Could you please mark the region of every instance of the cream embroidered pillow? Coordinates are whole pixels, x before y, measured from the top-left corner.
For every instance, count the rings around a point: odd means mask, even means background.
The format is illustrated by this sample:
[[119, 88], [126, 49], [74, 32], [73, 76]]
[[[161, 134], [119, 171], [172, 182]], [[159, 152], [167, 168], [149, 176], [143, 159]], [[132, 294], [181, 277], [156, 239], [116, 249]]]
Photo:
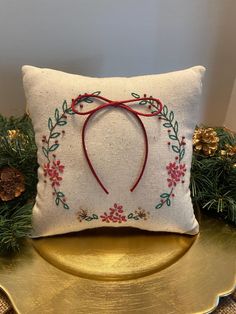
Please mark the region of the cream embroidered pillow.
[[127, 77], [96, 78], [64, 73], [54, 70], [23, 66], [23, 80], [29, 114], [33, 122], [38, 150], [38, 161], [40, 166], [38, 172], [39, 181], [36, 203], [33, 209], [33, 224], [32, 237], [45, 236], [104, 226], [120, 227], [129, 226], [147, 230], [194, 234], [198, 233], [198, 224], [194, 216], [189, 187], [192, 152], [192, 135], [198, 118], [202, 79], [205, 69], [200, 66], [165, 74]]

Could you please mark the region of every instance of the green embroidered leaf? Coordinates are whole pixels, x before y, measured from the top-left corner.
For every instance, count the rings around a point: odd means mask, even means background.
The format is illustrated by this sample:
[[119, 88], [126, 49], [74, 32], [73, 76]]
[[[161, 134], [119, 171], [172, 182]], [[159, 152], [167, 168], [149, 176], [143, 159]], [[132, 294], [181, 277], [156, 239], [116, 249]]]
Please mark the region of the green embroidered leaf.
[[163, 126], [168, 128], [172, 127], [171, 123], [167, 122], [163, 124]]
[[62, 106], [63, 112], [65, 112], [68, 108], [67, 102], [65, 99]]
[[160, 203], [158, 205], [157, 204], [155, 208], [158, 209], [162, 207], [163, 205], [164, 204]]
[[73, 108], [68, 108], [66, 111], [67, 114], [72, 115], [77, 114], [71, 109]]
[[66, 204], [63, 205], [64, 209], [69, 209], [69, 206]]
[[172, 205], [171, 204], [171, 202], [169, 198], [166, 200], [167, 207], [168, 206]]
[[177, 140], [177, 139], [176, 135], [170, 134], [169, 133], [169, 138], [173, 140]]
[[91, 221], [92, 219], [92, 217], [88, 217], [84, 219], [87, 221]]
[[168, 109], [166, 105], [164, 105], [162, 111], [165, 116], [167, 116], [168, 112]]
[[147, 101], [143, 100], [139, 102], [139, 105], [146, 105], [147, 103]]
[[67, 123], [67, 121], [63, 120], [60, 121], [59, 122], [58, 120], [57, 125], [62, 126], [66, 125]]
[[91, 94], [98, 96], [99, 94], [100, 96], [101, 91], [97, 91]]
[[177, 134], [178, 132], [178, 122], [176, 121], [174, 125], [174, 130]]
[[179, 148], [177, 146], [173, 145], [172, 146], [172, 150], [177, 153], [179, 153]]
[[49, 149], [50, 152], [55, 151], [59, 146], [59, 144], [53, 144]]
[[61, 134], [58, 132], [54, 132], [56, 133], [52, 133], [50, 136], [50, 138], [56, 138]]
[[55, 115], [54, 113], [55, 119], [57, 122], [59, 118], [59, 111], [57, 107], [55, 110]]
[[82, 100], [85, 102], [88, 103], [93, 103], [93, 100], [90, 98], [86, 98]]
[[135, 98], [140, 98], [140, 96], [139, 95], [135, 93], [131, 93], [131, 95]]
[[131, 213], [128, 215], [128, 219], [132, 219], [133, 217], [133, 213]]
[[161, 198], [165, 198], [169, 197], [169, 194], [168, 193], [164, 193], [160, 195]]
[[60, 197], [64, 197], [65, 196], [64, 193], [60, 192], [57, 192], [57, 196]]
[[51, 130], [53, 127], [52, 119], [50, 117], [48, 120], [48, 127], [50, 131], [51, 131]]
[[169, 120], [172, 122], [174, 118], [174, 114], [172, 110], [169, 114]]
[[60, 201], [59, 197], [58, 199], [57, 197], [55, 200], [56, 205], [58, 206]]
[[92, 215], [93, 219], [98, 219], [98, 215], [94, 214]]
[[146, 101], [152, 105], [154, 102], [154, 100], [153, 100], [149, 99], [151, 100]]
[[180, 158], [179, 156], [181, 162], [181, 160], [182, 160], [185, 154], [185, 148], [183, 148], [180, 152]]
[[42, 147], [43, 155], [44, 153], [45, 157], [48, 157], [48, 150], [44, 147]]

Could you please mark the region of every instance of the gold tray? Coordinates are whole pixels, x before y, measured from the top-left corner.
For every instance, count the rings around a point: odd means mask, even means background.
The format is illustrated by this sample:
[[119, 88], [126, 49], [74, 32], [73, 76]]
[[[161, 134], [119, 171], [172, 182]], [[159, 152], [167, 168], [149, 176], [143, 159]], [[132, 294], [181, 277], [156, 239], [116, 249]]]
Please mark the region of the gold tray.
[[209, 313], [217, 306], [219, 297], [231, 293], [236, 286], [236, 229], [212, 218], [202, 216], [200, 223], [201, 231], [199, 235], [194, 237], [174, 234], [155, 233], [125, 228], [117, 229], [95, 229], [69, 235], [53, 237], [36, 240], [28, 240], [19, 255], [12, 257], [0, 257], [0, 286], [7, 294], [17, 312], [23, 314], [66, 314], [119, 313], [126, 314], [130, 313], [186, 314]]

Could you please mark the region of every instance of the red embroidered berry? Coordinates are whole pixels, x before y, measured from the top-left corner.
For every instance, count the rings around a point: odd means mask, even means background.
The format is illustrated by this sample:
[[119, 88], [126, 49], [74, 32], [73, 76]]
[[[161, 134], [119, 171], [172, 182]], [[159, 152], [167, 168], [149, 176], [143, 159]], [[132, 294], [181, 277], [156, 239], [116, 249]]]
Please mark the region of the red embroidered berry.
[[55, 195], [57, 193], [53, 192], [52, 195]]
[[168, 130], [168, 133], [172, 131], [170, 130]]
[[147, 107], [150, 109], [153, 107], [150, 105]]
[[175, 158], [177, 161], [179, 159], [177, 155]]
[[172, 143], [168, 142], [168, 146], [169, 145]]
[[83, 108], [83, 104], [80, 104], [80, 108], [82, 109]]
[[160, 120], [163, 118], [159, 117], [157, 118]]
[[185, 139], [185, 136], [182, 136], [182, 139]]
[[164, 203], [164, 201], [165, 200], [161, 199], [161, 203]]
[[44, 180], [44, 184], [45, 183], [48, 181]]
[[42, 139], [42, 142], [45, 143], [45, 139]]
[[175, 197], [175, 194], [172, 194], [172, 197]]
[[144, 95], [145, 99], [147, 97], [145, 93]]
[[181, 183], [184, 183], [186, 181], [182, 180]]
[[56, 155], [55, 154], [51, 155], [55, 158], [56, 158]]
[[63, 202], [66, 202], [66, 198], [63, 198]]
[[58, 142], [58, 140], [55, 140], [56, 145]]

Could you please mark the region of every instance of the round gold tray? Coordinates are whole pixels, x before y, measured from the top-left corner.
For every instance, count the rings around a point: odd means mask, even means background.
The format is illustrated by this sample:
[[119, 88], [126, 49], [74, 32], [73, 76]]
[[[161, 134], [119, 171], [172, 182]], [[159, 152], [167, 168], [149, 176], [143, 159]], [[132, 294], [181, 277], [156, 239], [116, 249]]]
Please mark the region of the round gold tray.
[[0, 286], [8, 295], [16, 311], [21, 314], [62, 313], [79, 314], [101, 313], [105, 314], [122, 313], [184, 314], [209, 313], [217, 306], [219, 296], [230, 294], [236, 286], [236, 229], [212, 218], [203, 216], [200, 223], [200, 234], [194, 237], [182, 235], [146, 232], [140, 230], [123, 228], [115, 229], [95, 229], [73, 234], [26, 241], [25, 246], [19, 255], [12, 257], [0, 257]]

